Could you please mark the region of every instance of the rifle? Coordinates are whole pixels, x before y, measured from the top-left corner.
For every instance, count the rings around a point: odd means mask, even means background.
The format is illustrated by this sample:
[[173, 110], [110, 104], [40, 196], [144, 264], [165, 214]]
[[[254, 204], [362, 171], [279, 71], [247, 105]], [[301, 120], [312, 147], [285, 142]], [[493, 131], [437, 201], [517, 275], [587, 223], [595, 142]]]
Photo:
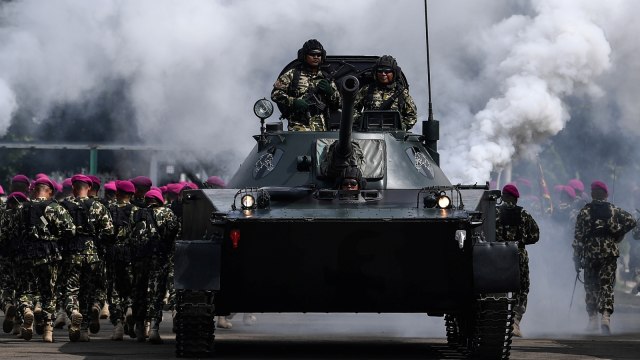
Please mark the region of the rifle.
[[[306, 101], [309, 107], [305, 115], [307, 122], [309, 121], [312, 115], [310, 109], [315, 108], [317, 114], [324, 113], [327, 118], [329, 117], [327, 110], [327, 105], [321, 98], [317, 93], [317, 87], [313, 86], [308, 88], [307, 92], [300, 98]], [[343, 61], [342, 61], [340, 67], [326, 76], [326, 80], [330, 82], [330, 83], [336, 79], [344, 76], [352, 72], [357, 70], [354, 66]]]
[[569, 309], [571, 309], [577, 284], [579, 277], [580, 272], [578, 271], [576, 275], [576, 277], [574, 283], [573, 289], [571, 297]]

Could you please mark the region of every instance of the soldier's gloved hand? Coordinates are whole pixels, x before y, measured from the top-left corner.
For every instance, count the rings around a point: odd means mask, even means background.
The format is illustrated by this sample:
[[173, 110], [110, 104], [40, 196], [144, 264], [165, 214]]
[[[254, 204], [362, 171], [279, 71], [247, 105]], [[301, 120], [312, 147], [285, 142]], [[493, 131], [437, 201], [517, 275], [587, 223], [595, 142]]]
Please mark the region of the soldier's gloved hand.
[[334, 90], [330, 83], [326, 79], [322, 79], [318, 82], [317, 86], [318, 90], [322, 93], [328, 97], [332, 96], [334, 92]]
[[295, 99], [293, 102], [293, 108], [295, 112], [300, 113], [305, 113], [307, 110], [309, 106], [307, 102], [303, 99]]

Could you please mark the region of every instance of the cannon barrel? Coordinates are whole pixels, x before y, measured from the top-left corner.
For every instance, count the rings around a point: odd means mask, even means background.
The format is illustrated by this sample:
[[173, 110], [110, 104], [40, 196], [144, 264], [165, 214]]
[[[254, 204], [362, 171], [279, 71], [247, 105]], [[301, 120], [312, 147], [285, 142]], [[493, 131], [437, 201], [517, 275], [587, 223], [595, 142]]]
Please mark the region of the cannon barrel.
[[344, 77], [340, 83], [340, 85], [342, 96], [342, 109], [340, 126], [338, 142], [335, 155], [341, 158], [348, 158], [351, 154], [352, 150], [351, 139], [353, 124], [353, 112], [355, 96], [359, 88], [359, 80], [355, 77], [350, 75]]

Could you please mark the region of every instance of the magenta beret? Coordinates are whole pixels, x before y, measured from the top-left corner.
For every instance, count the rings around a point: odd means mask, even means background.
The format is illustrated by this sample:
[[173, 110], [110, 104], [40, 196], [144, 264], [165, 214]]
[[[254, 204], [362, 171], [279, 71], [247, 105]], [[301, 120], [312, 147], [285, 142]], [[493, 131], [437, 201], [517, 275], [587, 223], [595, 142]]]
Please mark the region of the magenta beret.
[[175, 183], [169, 183], [171, 184], [167, 184], [168, 192], [175, 195], [178, 195], [182, 189], [182, 187], [185, 185], [181, 184]]
[[45, 176], [46, 177], [41, 177], [35, 180], [35, 185], [44, 184], [48, 186], [54, 191], [56, 190], [56, 186], [55, 185], [49, 178]]
[[24, 193], [20, 192], [11, 192], [13, 193], [9, 194], [8, 199], [14, 199], [18, 201], [27, 201], [29, 200], [27, 196]]
[[81, 174], [77, 174], [71, 177], [71, 181], [72, 183], [79, 182], [83, 182], [89, 185], [90, 186], [92, 186], [92, 181], [88, 176]]
[[93, 187], [94, 185], [98, 187], [101, 185], [101, 181], [97, 176], [93, 175], [86, 175], [91, 179], [92, 185]]
[[26, 183], [24, 184], [30, 185], [30, 181], [28, 177], [24, 175], [18, 174], [20, 175], [15, 175], [12, 179], [12, 183], [19, 182]]
[[0, 184], [0, 195], [4, 195], [5, 193], [3, 188]]
[[573, 187], [569, 186], [563, 186], [562, 192], [563, 192], [568, 195], [571, 199], [575, 199], [576, 197], [576, 193]]
[[604, 190], [604, 192], [608, 194], [608, 190], [607, 186], [604, 182], [600, 181], [593, 181], [591, 185], [591, 189], [592, 191], [598, 189]]
[[108, 181], [104, 186], [105, 191], [117, 191], [116, 184], [116, 182], [114, 181]]
[[164, 203], [164, 199], [159, 189], [151, 189], [145, 194], [145, 198], [148, 198], [155, 199], [161, 203]]
[[115, 184], [117, 190], [126, 193], [135, 193], [135, 188], [134, 184], [130, 181], [126, 180], [117, 180]]
[[152, 182], [151, 179], [145, 176], [138, 176], [130, 180], [134, 185], [135, 186], [148, 186], [148, 187], [152, 186]]
[[584, 191], [584, 186], [583, 182], [578, 179], [572, 179], [568, 181], [568, 186], [572, 187], [575, 190], [582, 192]]
[[195, 183], [191, 182], [188, 182], [183, 185], [182, 190], [190, 190], [188, 189], [197, 190], [198, 188], [198, 187]]
[[508, 184], [504, 186], [502, 190], [503, 194], [507, 194], [511, 195], [516, 198], [519, 198], [520, 196], [519, 192], [516, 186], [512, 184]]
[[71, 178], [65, 178], [67, 179], [63, 180], [62, 185], [63, 189], [65, 188], [70, 189], [72, 187], [72, 183]]
[[39, 173], [35, 175], [34, 179], [36, 179], [36, 180], [42, 177], [48, 177], [48, 175], [43, 173]]
[[166, 185], [164, 186], [160, 186], [159, 188], [162, 193], [162, 194], [166, 194], [168, 190], [167, 186]]
[[528, 179], [524, 178], [520, 177], [522, 178], [518, 178], [516, 181], [517, 184], [523, 187], [531, 188], [532, 186], [532, 182]]
[[218, 176], [211, 176], [207, 179], [206, 183], [212, 185], [223, 187], [225, 187], [225, 182]]

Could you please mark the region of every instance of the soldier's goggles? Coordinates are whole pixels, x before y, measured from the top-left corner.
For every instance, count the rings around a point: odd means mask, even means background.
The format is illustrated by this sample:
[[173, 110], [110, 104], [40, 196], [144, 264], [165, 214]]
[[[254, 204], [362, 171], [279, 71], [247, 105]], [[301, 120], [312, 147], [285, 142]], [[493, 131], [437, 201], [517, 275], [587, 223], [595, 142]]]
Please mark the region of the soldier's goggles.
[[342, 183], [343, 186], [348, 186], [353, 187], [358, 185], [358, 184], [357, 180], [353, 179], [344, 179]]
[[375, 72], [380, 73], [392, 73], [393, 71], [393, 69], [389, 68], [380, 68], [375, 70], [377, 71]]

